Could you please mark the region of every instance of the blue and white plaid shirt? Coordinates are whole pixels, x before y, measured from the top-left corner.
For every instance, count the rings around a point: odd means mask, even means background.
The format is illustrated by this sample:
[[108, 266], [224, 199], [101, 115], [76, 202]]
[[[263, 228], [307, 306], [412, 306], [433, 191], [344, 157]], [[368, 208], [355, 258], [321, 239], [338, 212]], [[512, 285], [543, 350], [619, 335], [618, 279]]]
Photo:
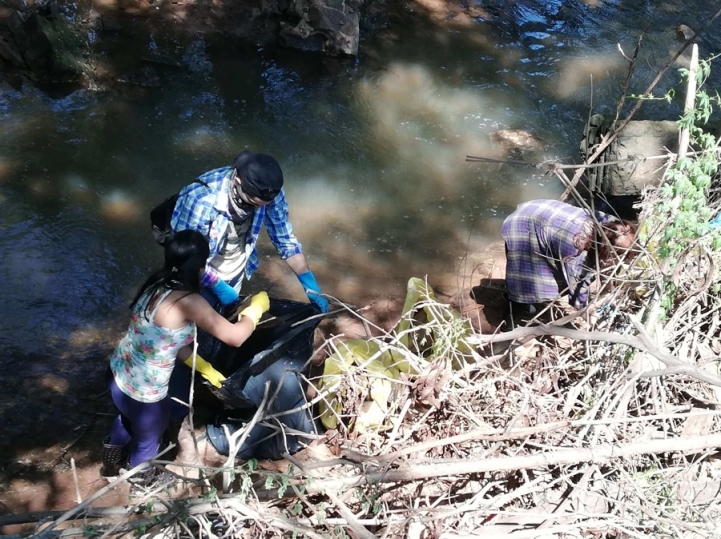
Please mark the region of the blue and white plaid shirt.
[[[223, 246], [231, 219], [228, 208], [230, 183], [232, 176], [232, 167], [228, 166], [209, 171], [181, 190], [171, 220], [171, 226], [174, 232], [189, 229], [202, 233], [209, 240], [210, 252], [204, 276], [201, 282], [202, 286], [211, 287], [217, 284], [220, 278], [216, 270], [210, 265], [210, 261], [218, 254]], [[252, 226], [248, 233], [246, 241], [252, 248], [245, 270], [245, 277], [249, 280], [259, 266], [256, 243], [264, 224], [272, 243], [283, 260], [302, 252], [302, 246], [294, 234], [292, 226], [288, 220], [288, 206], [283, 189], [269, 204], [255, 208]]]

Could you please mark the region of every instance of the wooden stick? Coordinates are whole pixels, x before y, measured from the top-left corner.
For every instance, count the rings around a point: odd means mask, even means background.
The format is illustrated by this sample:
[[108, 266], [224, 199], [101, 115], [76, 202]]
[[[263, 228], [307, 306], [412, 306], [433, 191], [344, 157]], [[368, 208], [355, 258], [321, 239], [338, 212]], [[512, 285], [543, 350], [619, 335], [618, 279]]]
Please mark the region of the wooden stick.
[[490, 343], [509, 341], [525, 338], [531, 336], [545, 336], [552, 335], [570, 338], [575, 340], [602, 341], [630, 346], [648, 353], [659, 359], [669, 367], [674, 369], [674, 374], [685, 374], [694, 378], [712, 385], [721, 387], [721, 378], [705, 372], [690, 364], [684, 362], [659, 348], [648, 335], [643, 328], [633, 317], [629, 316], [639, 332], [639, 337], [607, 332], [582, 331], [553, 325], [542, 324], [519, 328], [503, 333], [498, 333], [487, 335], [474, 335], [466, 339], [469, 344], [483, 345]]
[[345, 503], [330, 491], [327, 491], [326, 495], [336, 507], [341, 516], [347, 521], [348, 525], [354, 533], [356, 535], [361, 539], [376, 539], [376, 535], [367, 530], [361, 523], [359, 523], [355, 516]]
[[513, 471], [583, 463], [601, 464], [616, 459], [651, 454], [685, 452], [698, 452], [721, 446], [721, 433], [703, 436], [691, 436], [668, 439], [638, 441], [624, 445], [601, 445], [590, 448], [574, 448], [513, 457], [480, 458], [459, 460], [440, 459], [430, 464], [424, 463], [416, 464], [412, 461], [406, 461], [404, 469], [385, 470], [377, 469], [365, 474], [322, 481], [315, 480], [306, 487], [306, 493], [312, 493], [361, 486], [367, 484], [414, 481], [443, 477], [494, 472]]
[[[140, 470], [146, 467], [147, 462], [139, 464], [104, 487], [92, 495], [82, 503], [67, 511], [61, 516], [47, 527], [35, 535], [36, 539], [45, 539], [52, 537], [57, 533], [54, 530], [58, 525], [68, 520], [74, 519], [77, 514], [82, 511], [92, 503], [109, 492], [119, 484], [136, 474]], [[172, 443], [156, 456], [160, 456], [176, 446]]]
[[[690, 113], [694, 108], [696, 92], [696, 77], [698, 70], [698, 45], [694, 44], [692, 48], [692, 56], [689, 68], [687, 93], [686, 94], [684, 109], [684, 116]], [[686, 157], [690, 136], [690, 132], [688, 127], [684, 127], [681, 131], [679, 137], [679, 144], [678, 157], [682, 158]]]
[[266, 381], [262, 400], [250, 422], [242, 429], [230, 435], [227, 425], [223, 425], [223, 429], [229, 445], [228, 457], [223, 468], [222, 484], [223, 492], [228, 492], [230, 486], [231, 472], [234, 469], [235, 459], [238, 452], [257, 422], [260, 420], [264, 413], [269, 391], [270, 381]]
[[380, 463], [391, 462], [401, 456], [411, 454], [417, 452], [424, 452], [435, 447], [475, 440], [485, 440], [495, 442], [529, 437], [541, 433], [554, 431], [571, 426], [571, 421], [560, 421], [558, 422], [520, 429], [511, 431], [507, 433], [490, 433], [486, 431], [473, 431], [438, 440], [434, 440], [402, 449], [391, 453], [380, 455], [374, 458]]
[[[38, 522], [42, 520], [54, 520], [65, 514], [67, 510], [56, 510], [54, 511], [33, 512], [17, 514], [0, 515], [0, 527], [34, 522]], [[125, 517], [128, 513], [128, 507], [122, 506], [116, 506], [112, 507], [89, 507], [77, 513], [71, 520], [83, 518], [104, 518]]]
[[77, 504], [82, 503], [82, 498], [80, 490], [76, 467], [74, 458], [71, 457], [70, 461], [76, 494], [76, 500]]

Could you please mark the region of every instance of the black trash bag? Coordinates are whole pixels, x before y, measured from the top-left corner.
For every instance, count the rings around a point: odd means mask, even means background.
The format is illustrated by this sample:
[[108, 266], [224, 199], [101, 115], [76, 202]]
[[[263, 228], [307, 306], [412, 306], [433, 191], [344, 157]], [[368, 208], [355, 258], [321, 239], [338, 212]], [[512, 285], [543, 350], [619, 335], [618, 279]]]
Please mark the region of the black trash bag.
[[237, 455], [241, 458], [280, 459], [284, 453], [293, 453], [299, 450], [321, 431], [320, 423], [313, 419], [312, 409], [306, 406], [305, 389], [302, 376], [309, 372], [309, 360], [313, 350], [313, 333], [322, 317], [312, 318], [321, 312], [314, 304], [271, 298], [269, 311], [248, 340], [239, 349], [223, 345], [212, 363], [221, 372], [232, 373], [215, 394], [231, 410], [216, 417], [214, 421], [206, 426], [209, 439], [219, 453], [227, 455], [229, 445], [223, 425], [227, 426], [231, 435], [251, 419], [263, 400], [267, 384], [266, 415], [278, 415], [256, 424], [246, 438]]
[[[225, 374], [232, 373], [236, 388], [241, 377], [237, 375], [239, 371], [250, 368], [253, 374], [258, 374], [275, 359], [285, 356], [307, 363], [313, 351], [313, 337], [315, 329], [322, 319], [320, 310], [315, 304], [274, 298], [269, 298], [270, 307], [248, 339], [239, 347], [228, 346], [219, 341], [218, 349], [211, 355], [214, 367]], [[232, 399], [233, 395], [237, 394], [237, 390], [228, 394], [224, 391], [222, 396]], [[246, 301], [242, 301], [240, 307], [233, 310], [242, 310]], [[229, 319], [235, 319], [232, 314]]]

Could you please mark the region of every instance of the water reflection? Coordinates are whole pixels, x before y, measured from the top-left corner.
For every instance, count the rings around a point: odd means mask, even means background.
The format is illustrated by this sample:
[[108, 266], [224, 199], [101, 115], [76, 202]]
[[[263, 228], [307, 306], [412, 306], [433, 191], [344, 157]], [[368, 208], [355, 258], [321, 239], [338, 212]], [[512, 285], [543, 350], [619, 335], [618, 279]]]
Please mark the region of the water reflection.
[[[103, 91], [84, 91], [53, 100], [31, 89], [0, 88], [0, 246], [5, 254], [0, 263], [0, 344], [15, 355], [85, 347], [111, 336], [125, 324], [127, 302], [140, 281], [160, 260], [160, 251], [150, 235], [147, 215], [151, 206], [204, 172], [228, 163], [246, 146], [276, 155], [284, 169], [293, 223], [325, 292], [360, 306], [373, 297], [402, 293], [409, 277], [427, 275], [432, 283], [453, 281], [465, 256], [498, 239], [501, 220], [522, 200], [561, 193], [557, 181], [530, 167], [466, 164], [465, 155], [506, 156], [499, 132], [525, 131], [537, 144], [531, 159], [575, 160], [582, 127], [592, 101], [594, 111], [612, 112], [628, 65], [617, 49], [633, 50], [640, 22], [651, 22], [650, 48], [638, 63], [639, 92], [678, 46], [673, 29], [681, 22], [700, 25], [707, 16], [702, 2], [687, 2], [684, 22], [662, 7], [623, 2], [525, 2], [471, 3], [465, 8], [418, 2], [413, 13], [389, 14], [392, 25], [363, 42], [359, 60], [324, 59], [290, 51], [227, 51], [197, 38], [187, 41], [158, 33], [136, 36], [132, 44], [100, 40], [104, 59], [130, 74], [145, 73], [161, 86], [118, 85]], [[276, 295], [302, 297], [297, 285], [267, 243], [261, 246], [264, 259], [255, 288], [270, 286]], [[646, 117], [674, 117], [678, 104], [645, 107]], [[702, 56], [720, 48], [719, 37], [712, 34], [702, 40]], [[673, 71], [661, 83], [658, 93], [679, 82]]]

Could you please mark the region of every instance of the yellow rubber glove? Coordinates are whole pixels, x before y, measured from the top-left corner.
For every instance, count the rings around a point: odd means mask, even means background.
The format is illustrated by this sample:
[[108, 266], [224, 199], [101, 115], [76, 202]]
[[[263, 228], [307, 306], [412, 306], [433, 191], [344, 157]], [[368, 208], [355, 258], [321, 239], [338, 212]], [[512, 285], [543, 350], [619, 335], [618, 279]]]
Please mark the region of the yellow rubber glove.
[[240, 312], [240, 315], [250, 318], [253, 322], [253, 327], [255, 328], [263, 314], [269, 309], [269, 299], [267, 293], [264, 291], [255, 295], [251, 298], [250, 305]]
[[[197, 372], [201, 374], [209, 383], [217, 388], [221, 388], [221, 382], [227, 379], [226, 377], [200, 356], [196, 354], [196, 360], [195, 364]], [[192, 355], [183, 363], [192, 369], [193, 365], [193, 356]]]

